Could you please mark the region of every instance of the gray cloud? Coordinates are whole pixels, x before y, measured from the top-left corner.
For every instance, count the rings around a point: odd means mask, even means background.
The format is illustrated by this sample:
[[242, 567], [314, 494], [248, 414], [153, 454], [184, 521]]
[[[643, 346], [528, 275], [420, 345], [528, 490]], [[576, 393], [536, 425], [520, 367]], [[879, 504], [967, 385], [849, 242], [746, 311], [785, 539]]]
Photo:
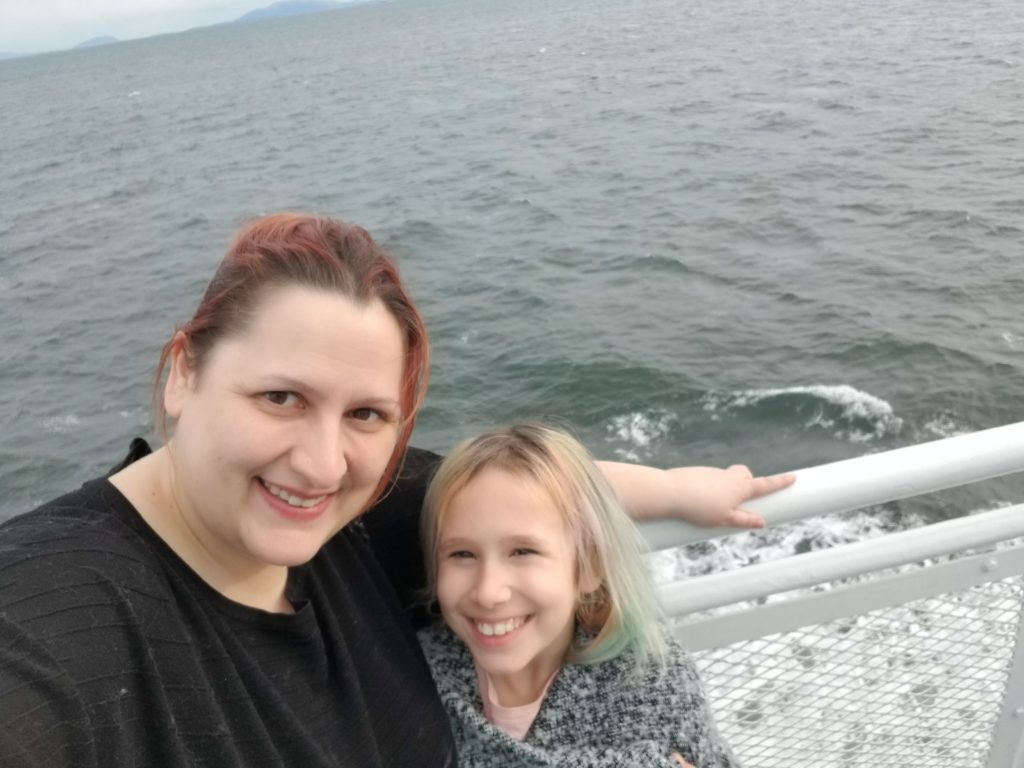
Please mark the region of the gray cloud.
[[15, 52], [35, 52], [69, 48], [94, 36], [111, 35], [122, 40], [184, 30], [193, 27], [233, 20], [249, 10], [269, 4], [270, 0], [89, 0], [32, 0], [28, 2], [0, 0], [0, 51]]

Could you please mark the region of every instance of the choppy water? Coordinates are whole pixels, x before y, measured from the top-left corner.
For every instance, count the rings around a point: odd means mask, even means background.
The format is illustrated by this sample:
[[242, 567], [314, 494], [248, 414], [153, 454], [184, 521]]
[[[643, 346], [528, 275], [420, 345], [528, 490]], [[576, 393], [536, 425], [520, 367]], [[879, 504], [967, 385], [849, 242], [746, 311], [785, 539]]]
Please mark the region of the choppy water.
[[[746, 462], [763, 473], [805, 466], [1019, 420], [1024, 402], [1021, 245], [1024, 232], [1024, 20], [1014, 0], [940, 1], [568, 0], [401, 0], [327, 14], [226, 27], [0, 63], [0, 490], [0, 519], [25, 510], [111, 466], [134, 434], [150, 432], [149, 386], [157, 351], [176, 323], [186, 318], [234, 229], [252, 215], [283, 208], [320, 210], [363, 224], [396, 252], [433, 329], [436, 371], [416, 442], [440, 450], [482, 425], [549, 415], [570, 421], [597, 454], [661, 464]], [[713, 554], [691, 567], [718, 567], [762, 556], [764, 548], [793, 551], [1022, 498], [1020, 481], [1006, 480], [790, 530]]]

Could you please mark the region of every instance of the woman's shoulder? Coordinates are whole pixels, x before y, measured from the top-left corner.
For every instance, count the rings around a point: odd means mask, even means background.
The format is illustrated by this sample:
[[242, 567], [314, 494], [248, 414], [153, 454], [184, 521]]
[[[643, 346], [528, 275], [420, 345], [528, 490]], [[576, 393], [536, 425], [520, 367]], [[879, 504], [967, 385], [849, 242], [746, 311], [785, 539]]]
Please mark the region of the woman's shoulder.
[[137, 512], [128, 499], [109, 481], [108, 477], [152, 452], [149, 446], [142, 438], [134, 438], [125, 457], [105, 475], [86, 482], [80, 487], [43, 504], [33, 510], [0, 523], [0, 561], [29, 560], [38, 559], [40, 553], [87, 552], [96, 547], [102, 549], [118, 541], [134, 541], [145, 528]]
[[67, 546], [75, 546], [79, 538], [103, 539], [116, 518], [122, 517], [126, 507], [131, 506], [106, 478], [98, 478], [87, 482], [77, 489], [47, 502], [28, 512], [13, 517], [0, 524], [0, 552], [8, 554], [19, 545], [30, 545], [47, 550], [53, 544], [59, 548], [61, 542], [67, 542]]
[[12, 518], [0, 525], [0, 578], [6, 585], [0, 592], [0, 608], [12, 620], [22, 613], [36, 615], [51, 604], [82, 597], [85, 592], [109, 592], [106, 585], [137, 584], [141, 590], [152, 590], [156, 557], [141, 520], [131, 505], [107, 479], [101, 478], [86, 483], [80, 488], [44, 504], [32, 511]]

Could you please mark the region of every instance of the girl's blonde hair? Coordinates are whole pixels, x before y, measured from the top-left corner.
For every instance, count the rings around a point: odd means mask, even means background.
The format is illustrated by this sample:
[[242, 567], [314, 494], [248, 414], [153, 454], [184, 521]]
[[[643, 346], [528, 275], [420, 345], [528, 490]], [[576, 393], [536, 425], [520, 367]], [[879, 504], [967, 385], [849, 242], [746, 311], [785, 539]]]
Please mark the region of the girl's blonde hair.
[[643, 549], [640, 536], [586, 449], [567, 432], [540, 424], [531, 423], [490, 430], [459, 444], [441, 464], [427, 491], [421, 531], [431, 595], [436, 594], [438, 545], [445, 514], [455, 496], [484, 469], [497, 469], [532, 480], [546, 491], [562, 514], [575, 549], [577, 585], [599, 583], [597, 590], [577, 596], [577, 626], [595, 635], [588, 643], [571, 649], [569, 660], [579, 663], [595, 663], [614, 658], [626, 651], [632, 651], [638, 668], [650, 661], [661, 661], [666, 649], [659, 625], [660, 609], [641, 557]]

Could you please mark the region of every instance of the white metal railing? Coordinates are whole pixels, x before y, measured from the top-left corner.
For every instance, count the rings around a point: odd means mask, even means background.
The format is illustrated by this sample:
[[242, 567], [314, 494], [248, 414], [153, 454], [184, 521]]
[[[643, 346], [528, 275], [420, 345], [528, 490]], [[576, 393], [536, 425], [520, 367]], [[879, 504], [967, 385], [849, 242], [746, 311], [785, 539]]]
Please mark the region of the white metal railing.
[[[771, 526], [804, 518], [853, 510], [976, 482], [1024, 470], [1024, 421], [1014, 424], [795, 471], [797, 482], [789, 488], [743, 505], [748, 509], [760, 513]], [[736, 530], [699, 528], [679, 521], [646, 522], [640, 527], [652, 549], [663, 549], [732, 534]]]
[[[742, 761], [749, 767], [821, 768], [858, 766], [1024, 768], [1024, 545], [1013, 541], [1024, 536], [1023, 504], [854, 543], [667, 585], [660, 590], [667, 612], [677, 620], [676, 634], [695, 655], [702, 668], [715, 714]], [[773, 525], [808, 517], [851, 510], [1024, 470], [1024, 422], [1012, 425], [798, 471], [795, 486], [750, 505]], [[657, 523], [642, 528], [653, 549], [661, 549], [724, 534], [675, 523]]]

